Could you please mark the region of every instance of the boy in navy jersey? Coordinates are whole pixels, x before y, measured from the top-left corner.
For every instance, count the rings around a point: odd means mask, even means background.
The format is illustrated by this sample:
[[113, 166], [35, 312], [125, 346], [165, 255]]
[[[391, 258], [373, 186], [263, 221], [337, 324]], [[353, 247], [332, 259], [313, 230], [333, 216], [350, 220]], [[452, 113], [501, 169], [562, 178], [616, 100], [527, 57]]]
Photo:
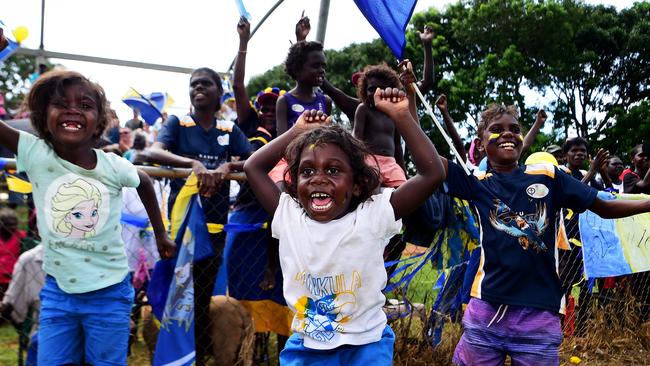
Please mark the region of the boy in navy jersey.
[[467, 176], [457, 164], [443, 160], [447, 170], [446, 187], [450, 195], [472, 201], [480, 215], [481, 235], [481, 260], [472, 287], [470, 300], [463, 319], [464, 333], [455, 351], [453, 362], [458, 365], [503, 365], [508, 354], [513, 364], [536, 365], [559, 365], [558, 348], [562, 340], [559, 314], [564, 312], [564, 298], [557, 270], [557, 249], [555, 245], [556, 230], [555, 225], [557, 214], [562, 207], [570, 208], [578, 213], [589, 209], [603, 217], [610, 218], [623, 217], [650, 211], [650, 200], [636, 201], [605, 201], [597, 198], [597, 191], [564, 173], [551, 164], [537, 164], [521, 167], [517, 164], [522, 151], [523, 137], [515, 108], [492, 104], [482, 114], [478, 129], [478, 149], [486, 153], [488, 158], [488, 171], [476, 172], [477, 176]]

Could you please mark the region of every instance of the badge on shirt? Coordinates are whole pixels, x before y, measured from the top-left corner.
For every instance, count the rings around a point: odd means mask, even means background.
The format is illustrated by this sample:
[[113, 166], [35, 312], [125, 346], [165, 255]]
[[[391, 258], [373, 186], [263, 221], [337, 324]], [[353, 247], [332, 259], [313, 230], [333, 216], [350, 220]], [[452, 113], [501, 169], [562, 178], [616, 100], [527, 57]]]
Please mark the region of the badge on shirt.
[[549, 192], [549, 189], [543, 184], [537, 183], [535, 184], [531, 184], [531, 185], [527, 187], [526, 192], [530, 197], [534, 198], [539, 199], [543, 198], [547, 196]]
[[225, 146], [229, 145], [229, 134], [225, 134], [217, 137], [217, 141], [221, 146]]
[[300, 113], [304, 112], [305, 109], [304, 106], [303, 106], [299, 104], [293, 104], [291, 107], [291, 109], [295, 112]]

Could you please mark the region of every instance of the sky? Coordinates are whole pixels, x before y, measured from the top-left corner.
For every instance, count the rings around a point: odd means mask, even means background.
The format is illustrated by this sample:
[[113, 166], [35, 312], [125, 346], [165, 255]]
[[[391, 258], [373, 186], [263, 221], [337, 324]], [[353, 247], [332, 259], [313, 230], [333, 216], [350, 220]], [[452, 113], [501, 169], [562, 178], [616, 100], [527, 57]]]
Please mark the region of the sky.
[[[219, 71], [226, 71], [238, 50], [239, 38], [236, 30], [239, 14], [234, 0], [45, 0], [44, 48], [50, 51], [193, 68], [207, 66]], [[111, 103], [123, 123], [132, 117], [132, 111], [120, 100], [131, 86], [143, 94], [157, 91], [169, 93], [175, 101], [169, 112], [173, 114], [186, 114], [190, 104], [188, 95], [189, 75], [185, 74], [64, 60], [52, 59], [51, 62], [82, 73], [103, 86]], [[246, 80], [283, 62], [291, 41], [295, 40], [294, 27], [303, 12], [310, 17], [312, 28], [308, 40], [314, 40], [317, 32], [320, 0], [285, 0], [267, 20], [249, 42], [246, 69]], [[327, 49], [340, 49], [350, 44], [366, 42], [379, 37], [351, 0], [331, 0], [325, 43]], [[0, 0], [2, 4], [0, 18], [10, 29], [25, 25], [31, 33], [22, 46], [37, 49], [40, 41], [41, 0]], [[251, 16], [252, 29], [277, 0], [242, 0]], [[444, 8], [451, 0], [418, 0], [415, 11], [422, 11], [431, 7]], [[587, 3], [614, 4], [618, 9], [631, 6], [632, 0], [607, 1], [603, 0], [591, 0]]]

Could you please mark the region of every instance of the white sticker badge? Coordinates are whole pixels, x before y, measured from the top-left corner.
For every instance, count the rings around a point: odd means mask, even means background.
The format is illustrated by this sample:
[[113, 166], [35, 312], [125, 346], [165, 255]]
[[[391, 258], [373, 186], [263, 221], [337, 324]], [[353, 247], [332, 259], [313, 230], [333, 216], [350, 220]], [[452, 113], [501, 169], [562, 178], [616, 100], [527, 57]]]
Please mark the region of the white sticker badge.
[[531, 184], [531, 185], [527, 187], [526, 192], [530, 197], [540, 199], [547, 196], [549, 192], [549, 189], [543, 184], [537, 183], [535, 184]]

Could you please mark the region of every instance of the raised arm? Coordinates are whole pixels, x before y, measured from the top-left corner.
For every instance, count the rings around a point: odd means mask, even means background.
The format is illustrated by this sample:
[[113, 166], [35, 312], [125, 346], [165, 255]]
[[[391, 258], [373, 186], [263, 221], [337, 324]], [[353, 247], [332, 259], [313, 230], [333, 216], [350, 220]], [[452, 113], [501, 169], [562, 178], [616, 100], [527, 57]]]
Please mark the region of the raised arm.
[[417, 79], [413, 71], [412, 64], [409, 59], [405, 59], [399, 63], [397, 68], [401, 70], [399, 77], [402, 84], [406, 92], [409, 104], [409, 110], [413, 118], [418, 122], [416, 98], [415, 96], [416, 94], [415, 87], [419, 87], [416, 83]]
[[465, 161], [467, 160], [467, 154], [462, 141], [454, 124], [454, 122], [450, 115], [448, 111], [447, 97], [443, 94], [438, 98], [436, 102], [436, 106], [439, 110], [442, 116], [445, 127], [450, 136], [454, 145], [462, 160]]
[[300, 20], [296, 23], [295, 30], [296, 41], [298, 42], [305, 41], [311, 29], [310, 20], [307, 16], [304, 16], [304, 12], [303, 11], [303, 16], [301, 16]]
[[365, 138], [365, 127], [366, 121], [368, 114], [368, 107], [363, 104], [359, 104], [356, 110], [353, 121], [353, 135], [357, 138], [363, 141]]
[[288, 105], [285, 96], [281, 96], [277, 99], [276, 106], [276, 127], [277, 135], [279, 136], [287, 131], [288, 125], [287, 117], [288, 111], [287, 112]]
[[418, 33], [423, 46], [424, 52], [424, 68], [423, 79], [418, 86], [421, 92], [425, 94], [433, 88], [435, 83], [434, 76], [434, 63], [432, 53], [432, 40], [435, 35], [432, 28], [427, 25], [422, 33]]
[[148, 175], [138, 169], [138, 175], [140, 179], [140, 183], [137, 189], [138, 194], [145, 208], [155, 235], [158, 250], [161, 258], [166, 259], [172, 258], [175, 252], [175, 243], [169, 239], [166, 229], [163, 224], [162, 217], [158, 204], [152, 182]]
[[601, 200], [600, 198], [596, 198], [593, 204], [588, 208], [601, 217], [607, 219], [627, 217], [630, 216], [643, 213], [650, 212], [650, 199], [638, 200]]
[[601, 148], [598, 151], [596, 157], [590, 163], [590, 168], [587, 173], [583, 177], [581, 181], [583, 183], [589, 183], [595, 176], [598, 171], [602, 169], [602, 167], [606, 162], [609, 158], [609, 152]]
[[529, 132], [528, 132], [524, 138], [522, 146], [522, 155], [528, 151], [534, 142], [537, 135], [547, 119], [547, 115], [544, 109], [540, 109], [537, 113], [535, 121]]
[[360, 103], [359, 99], [350, 96], [345, 93], [341, 90], [332, 85], [326, 78], [321, 87], [324, 93], [328, 95], [332, 100], [337, 107], [339, 107], [352, 123], [354, 122], [355, 118], [355, 112], [357, 107]]
[[[247, 47], [250, 36], [250, 25], [247, 19], [242, 16], [237, 25], [237, 31], [239, 35], [239, 49], [236, 61], [234, 66], [233, 83], [232, 87], [233, 89], [238, 119], [237, 117], [238, 124], [248, 121], [252, 111], [249, 102], [249, 98], [244, 84]], [[240, 126], [244, 132], [250, 130], [244, 126]]]
[[391, 201], [396, 219], [404, 217], [421, 205], [434, 191], [445, 178], [445, 171], [441, 160], [435, 148], [429, 139], [409, 112], [409, 104], [404, 92], [394, 88], [388, 88], [384, 90], [376, 90], [374, 97], [375, 106], [381, 111], [387, 114], [394, 122], [399, 132], [404, 139], [410, 151], [418, 173], [403, 184], [392, 194]]
[[286, 148], [293, 139], [301, 133], [309, 129], [324, 123], [329, 123], [329, 118], [320, 111], [312, 110], [308, 110], [303, 113], [292, 128], [255, 152], [244, 164], [244, 169], [249, 183], [256, 197], [268, 213], [273, 215], [278, 206], [280, 191], [273, 181], [267, 174], [278, 162], [281, 158]]

